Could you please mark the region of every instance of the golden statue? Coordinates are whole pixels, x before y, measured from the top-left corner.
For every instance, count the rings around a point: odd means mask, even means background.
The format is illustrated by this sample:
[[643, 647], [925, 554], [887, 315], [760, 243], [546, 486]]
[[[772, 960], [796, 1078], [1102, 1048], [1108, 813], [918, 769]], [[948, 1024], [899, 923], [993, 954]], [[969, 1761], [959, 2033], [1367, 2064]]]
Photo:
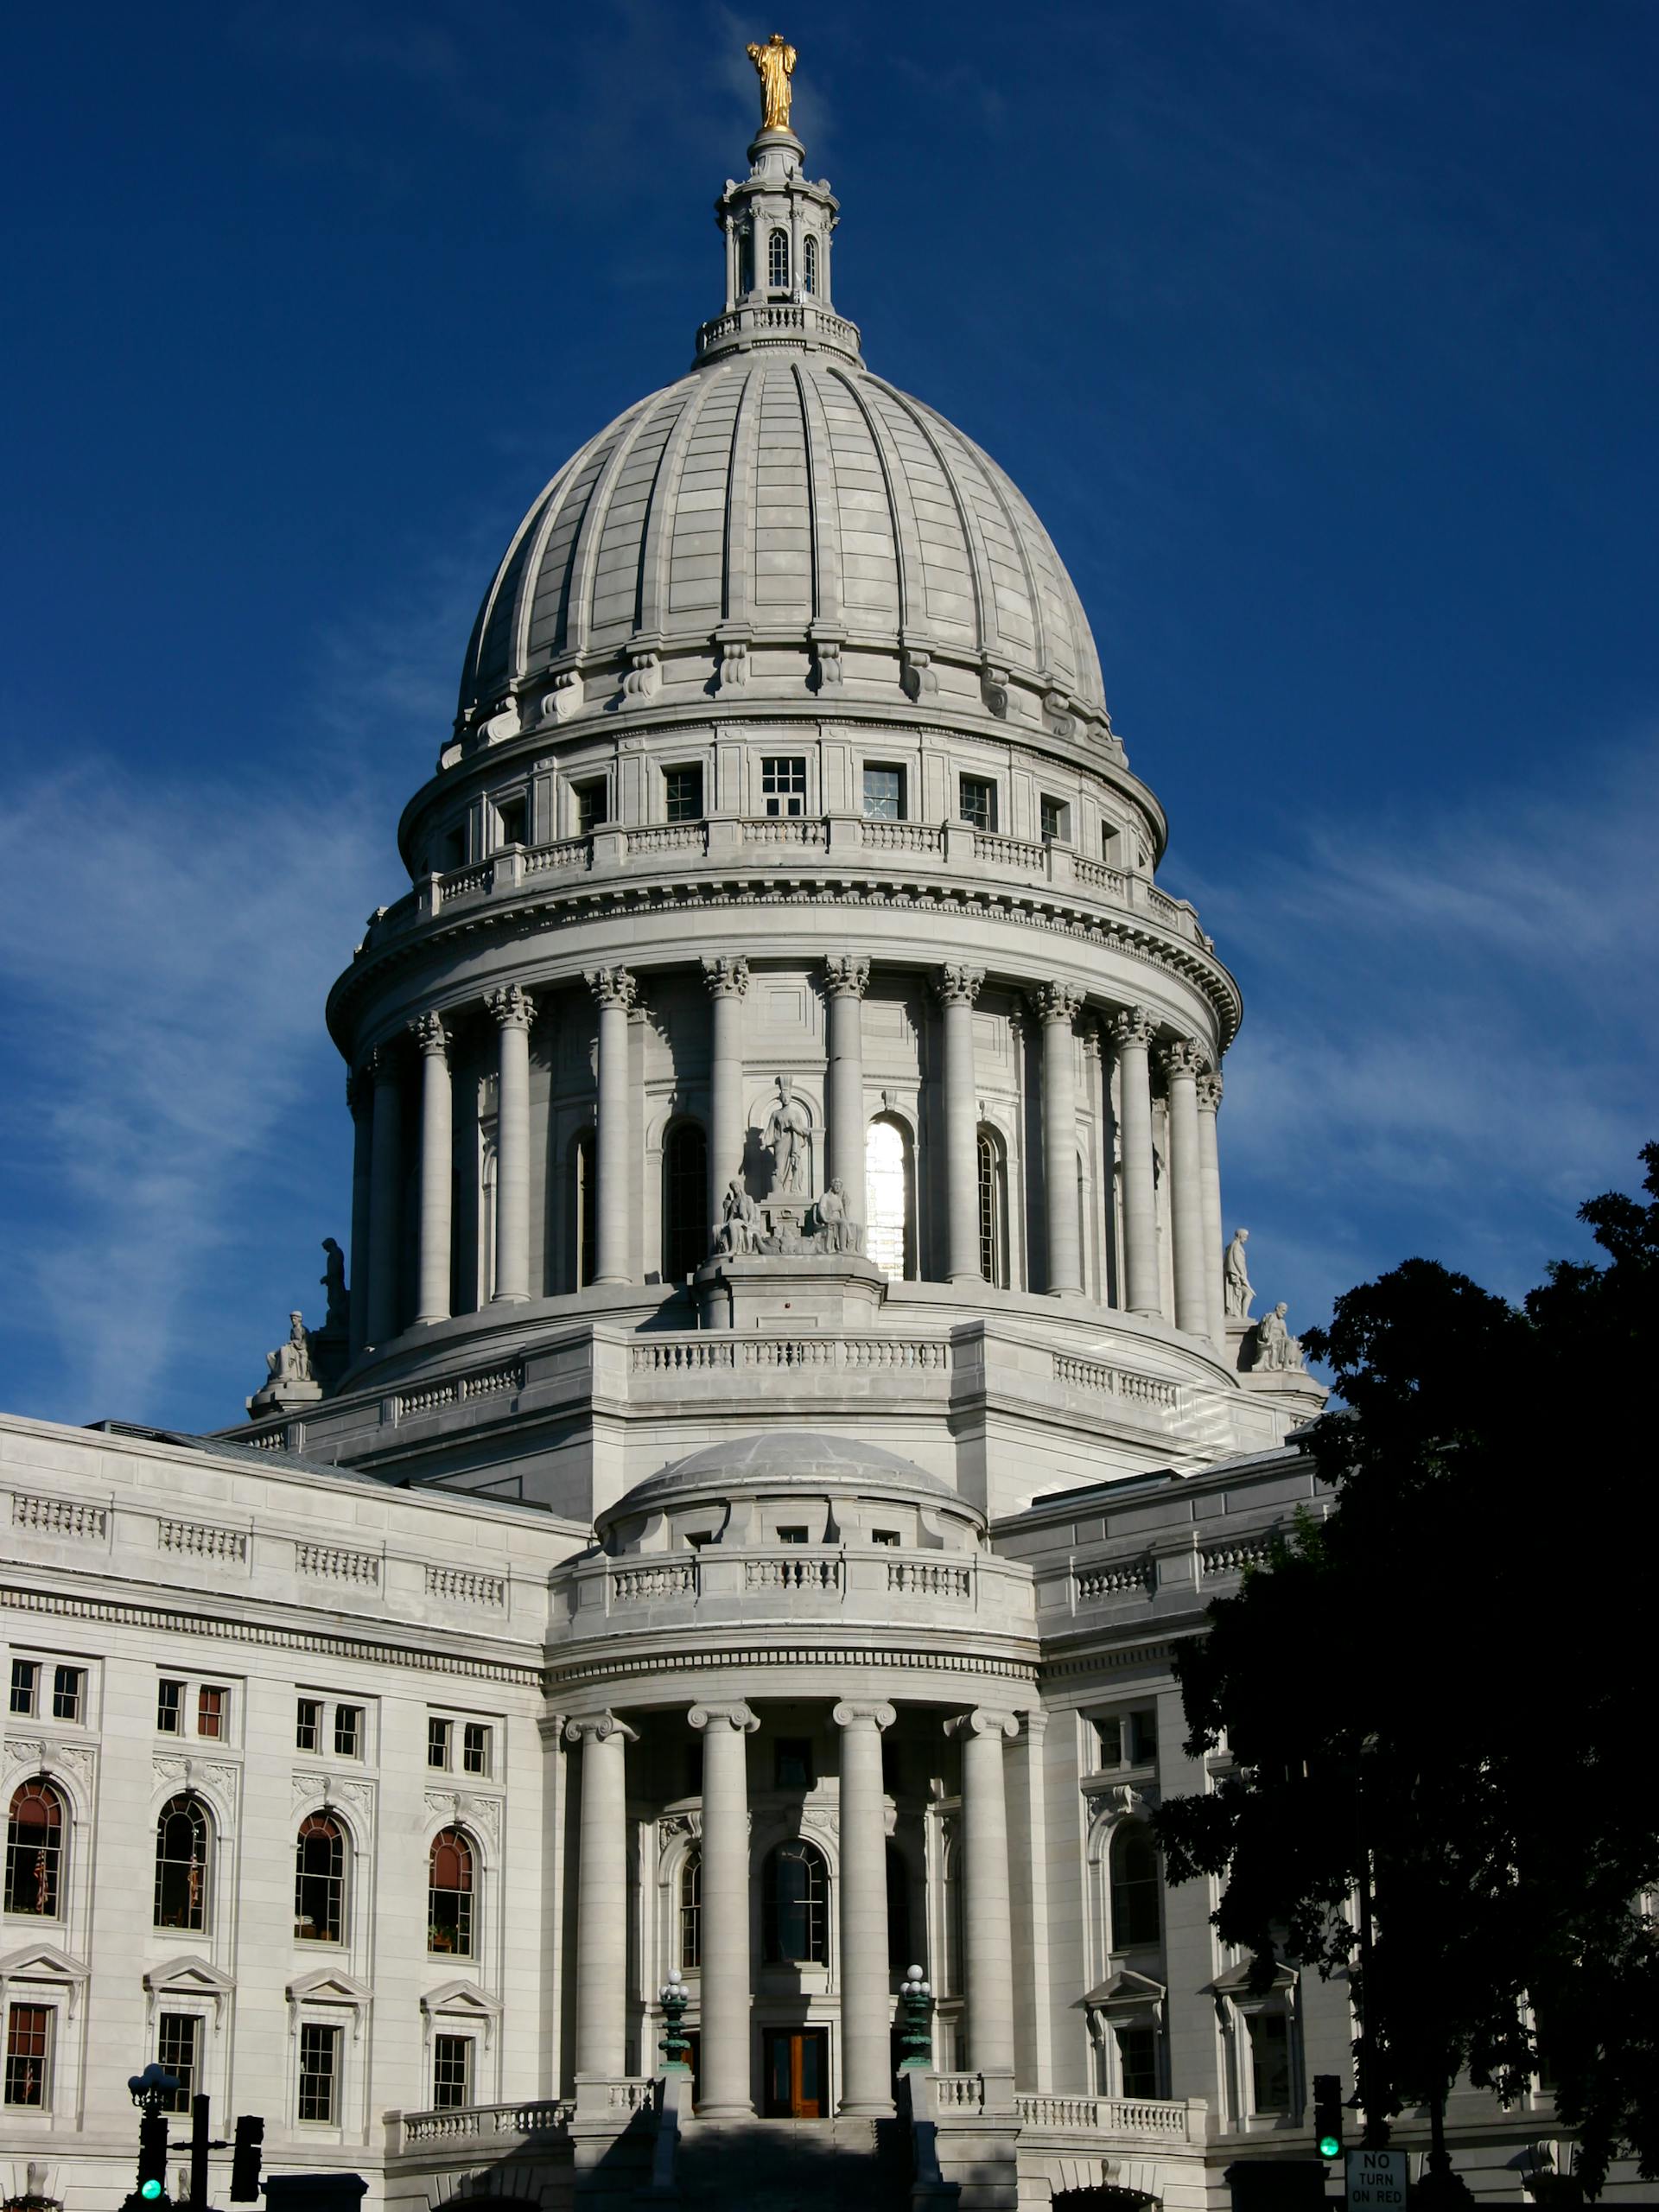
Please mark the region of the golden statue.
[[797, 49], [786, 43], [780, 34], [774, 32], [764, 47], [752, 42], [746, 49], [760, 80], [763, 103], [762, 130], [789, 130], [791, 94], [790, 81], [797, 60]]

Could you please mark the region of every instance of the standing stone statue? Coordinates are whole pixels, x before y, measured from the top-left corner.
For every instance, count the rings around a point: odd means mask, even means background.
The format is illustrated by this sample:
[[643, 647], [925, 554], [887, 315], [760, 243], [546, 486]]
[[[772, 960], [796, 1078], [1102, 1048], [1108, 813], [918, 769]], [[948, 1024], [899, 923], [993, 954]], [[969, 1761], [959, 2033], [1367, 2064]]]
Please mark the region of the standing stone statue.
[[1228, 1320], [1248, 1321], [1254, 1292], [1249, 1278], [1245, 1249], [1249, 1236], [1249, 1230], [1241, 1228], [1236, 1230], [1226, 1250], [1224, 1266], [1224, 1285], [1225, 1312]]
[[791, 98], [791, 77], [797, 61], [797, 49], [786, 43], [781, 34], [774, 32], [764, 46], [751, 42], [746, 49], [760, 80], [763, 107], [762, 130], [789, 130]]
[[327, 1332], [346, 1331], [349, 1325], [349, 1302], [346, 1275], [345, 1255], [338, 1241], [326, 1236], [321, 1243], [327, 1257], [325, 1275], [319, 1280], [326, 1289], [327, 1308], [324, 1327]]
[[782, 1074], [776, 1079], [780, 1096], [770, 1113], [763, 1135], [763, 1142], [772, 1151], [773, 1168], [770, 1196], [798, 1194], [802, 1189], [805, 1141], [810, 1132], [810, 1118], [804, 1105], [793, 1098], [791, 1077]]
[[1254, 1364], [1257, 1371], [1274, 1372], [1301, 1371], [1303, 1365], [1300, 1340], [1289, 1333], [1285, 1318], [1288, 1306], [1281, 1300], [1256, 1324], [1256, 1347]]

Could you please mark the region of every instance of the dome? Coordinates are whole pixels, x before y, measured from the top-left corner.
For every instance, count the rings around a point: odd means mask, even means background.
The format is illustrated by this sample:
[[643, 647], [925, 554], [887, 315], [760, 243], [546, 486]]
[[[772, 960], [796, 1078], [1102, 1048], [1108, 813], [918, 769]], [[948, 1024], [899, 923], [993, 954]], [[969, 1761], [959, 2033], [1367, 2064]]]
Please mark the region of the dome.
[[950, 1485], [907, 1459], [870, 1443], [804, 1430], [767, 1432], [710, 1445], [671, 1465], [628, 1491], [601, 1516], [602, 1523], [645, 1510], [663, 1510], [681, 1497], [720, 1490], [794, 1487], [822, 1490], [826, 1484], [912, 1494], [972, 1511]]
[[[524, 724], [622, 705], [691, 683], [696, 702], [760, 696], [776, 704], [771, 674], [795, 694], [834, 684], [847, 703], [913, 702], [1017, 720], [1091, 722], [1110, 741], [1097, 655], [1077, 594], [1043, 525], [1005, 472], [936, 411], [866, 370], [806, 317], [792, 341], [726, 351], [626, 411], [571, 457], [534, 503], [493, 581], [474, 627], [460, 696], [463, 726], [515, 699]], [[647, 655], [645, 681], [620, 679], [639, 654]], [[563, 677], [562, 688], [537, 702], [532, 695]]]

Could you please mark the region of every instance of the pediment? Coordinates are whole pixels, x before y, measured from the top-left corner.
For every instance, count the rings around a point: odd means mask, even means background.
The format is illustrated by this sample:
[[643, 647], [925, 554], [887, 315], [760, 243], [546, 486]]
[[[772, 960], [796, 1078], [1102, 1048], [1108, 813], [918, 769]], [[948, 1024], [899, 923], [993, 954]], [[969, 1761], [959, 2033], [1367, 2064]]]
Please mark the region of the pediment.
[[295, 1980], [288, 1985], [286, 1994], [290, 2003], [316, 2002], [347, 2004], [356, 2007], [366, 2006], [372, 2001], [372, 1993], [368, 1986], [342, 1969], [324, 1967]]
[[1271, 1979], [1263, 1991], [1251, 1988], [1250, 1980], [1253, 1961], [1247, 1958], [1217, 1977], [1206, 1986], [1212, 1994], [1236, 1999], [1270, 1994], [1295, 1988], [1298, 1980], [1297, 1973], [1282, 1961], [1275, 1961]]
[[152, 1993], [190, 1993], [222, 1998], [234, 1992], [235, 1979], [198, 1955], [181, 1955], [164, 1963], [147, 1969], [143, 1977], [144, 1988]]
[[420, 2001], [422, 2012], [430, 2015], [441, 2012], [451, 2015], [464, 2014], [491, 2021], [499, 2018], [504, 2008], [502, 2000], [472, 1982], [457, 1978], [423, 1994]]
[[16, 1978], [46, 1979], [83, 1984], [89, 1979], [91, 1967], [53, 1943], [39, 1941], [22, 1946], [0, 1959], [0, 1982]]
[[1166, 1995], [1166, 1986], [1153, 1978], [1127, 1967], [1119, 1969], [1077, 2002], [1077, 2008], [1097, 2010], [1163, 2002]]

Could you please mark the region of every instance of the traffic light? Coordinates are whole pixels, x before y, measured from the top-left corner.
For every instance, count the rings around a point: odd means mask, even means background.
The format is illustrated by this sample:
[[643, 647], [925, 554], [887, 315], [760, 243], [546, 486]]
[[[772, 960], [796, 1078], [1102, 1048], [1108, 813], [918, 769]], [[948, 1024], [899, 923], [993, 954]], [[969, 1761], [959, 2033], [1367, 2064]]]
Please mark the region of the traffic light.
[[236, 2202], [257, 2202], [261, 2194], [260, 2175], [264, 2122], [261, 2116], [238, 2116], [236, 2120], [232, 2175], [229, 2190], [230, 2198]]
[[141, 2118], [139, 2131], [140, 2145], [137, 2174], [137, 2196], [144, 2207], [159, 2207], [167, 2202], [166, 2177], [168, 2152], [168, 2125], [165, 2115], [147, 2113]]
[[1342, 2107], [1340, 2077], [1321, 2074], [1313, 2077], [1314, 2124], [1317, 2152], [1321, 2159], [1335, 2159], [1342, 2154]]

